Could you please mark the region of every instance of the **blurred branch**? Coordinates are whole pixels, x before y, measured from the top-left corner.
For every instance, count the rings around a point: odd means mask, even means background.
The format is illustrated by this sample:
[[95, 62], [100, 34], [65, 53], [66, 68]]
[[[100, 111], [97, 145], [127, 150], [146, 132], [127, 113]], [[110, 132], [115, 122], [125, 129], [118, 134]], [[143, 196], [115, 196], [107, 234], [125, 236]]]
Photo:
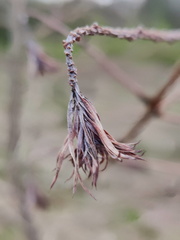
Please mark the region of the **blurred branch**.
[[9, 55], [9, 59], [8, 72], [10, 76], [10, 91], [9, 96], [10, 96], [8, 121], [9, 129], [7, 148], [8, 167], [11, 183], [13, 187], [13, 193], [14, 193], [19, 205], [19, 211], [21, 215], [22, 219], [22, 223], [25, 233], [27, 240], [38, 240], [37, 233], [28, 205], [25, 192], [23, 188], [24, 184], [22, 180], [21, 171], [22, 167], [20, 163], [20, 155], [18, 150], [18, 146], [21, 133], [21, 123], [23, 103], [23, 98], [25, 86], [25, 63], [26, 65], [25, 56], [26, 28], [27, 21], [27, 17], [25, 14], [26, 0], [11, 0], [10, 3], [9, 15], [10, 17], [10, 28], [12, 40], [12, 43]]
[[28, 14], [30, 18], [31, 17], [36, 19], [47, 26], [54, 31], [58, 32], [63, 35], [65, 35], [65, 36], [69, 34], [70, 29], [64, 24], [61, 21], [57, 20], [57, 18], [49, 16], [50, 15], [43, 14], [35, 10], [27, 10], [27, 14]]
[[178, 64], [175, 68], [172, 74], [167, 82], [157, 94], [153, 99], [152, 101], [153, 103], [151, 104], [155, 105], [159, 104], [159, 103], [166, 94], [170, 89], [172, 85], [176, 82], [180, 75], [180, 64]]
[[[95, 23], [93, 24], [94, 25], [77, 28], [69, 33], [69, 34], [66, 39], [66, 40], [63, 41], [63, 45], [65, 49], [66, 61], [68, 67], [69, 79], [69, 84], [72, 86], [76, 81], [77, 83], [77, 69], [72, 59], [73, 45], [75, 42], [79, 42], [83, 36], [91, 36], [100, 35], [119, 38], [120, 39], [124, 39], [130, 41], [136, 40], [139, 39], [148, 40], [158, 42], [174, 42], [179, 40], [180, 42], [180, 31], [176, 30], [166, 31], [151, 29], [140, 28], [130, 29], [116, 29], [108, 27], [102, 27]], [[177, 71], [175, 71], [173, 75], [168, 82], [153, 99], [151, 102], [151, 105], [157, 105], [157, 104], [161, 99], [164, 95], [169, 87], [173, 84], [179, 75], [180, 70], [178, 66]]]
[[[93, 5], [85, 3], [84, 5], [82, 1], [76, 4], [76, 7], [69, 7], [65, 9], [64, 8], [60, 9], [56, 8], [51, 9], [50, 14], [58, 19], [63, 22], [70, 23], [74, 22], [79, 19], [82, 19], [87, 16], [88, 12], [92, 10], [93, 6]], [[71, 12], [71, 17], [69, 17], [69, 12]]]
[[[143, 116], [141, 117], [140, 118], [134, 126], [129, 131], [123, 138], [122, 141], [127, 141], [136, 137], [143, 128], [146, 123], [149, 122], [152, 117], [162, 117], [167, 120], [168, 119], [167, 115], [166, 117], [162, 114], [161, 113], [160, 104], [168, 91], [169, 91], [171, 87], [178, 79], [180, 75], [180, 65], [178, 65], [175, 69], [167, 82], [159, 91], [156, 95], [157, 96], [153, 97], [147, 106], [147, 109]], [[176, 119], [174, 118], [173, 118], [174, 121]], [[171, 120], [172, 121], [172, 117]]]

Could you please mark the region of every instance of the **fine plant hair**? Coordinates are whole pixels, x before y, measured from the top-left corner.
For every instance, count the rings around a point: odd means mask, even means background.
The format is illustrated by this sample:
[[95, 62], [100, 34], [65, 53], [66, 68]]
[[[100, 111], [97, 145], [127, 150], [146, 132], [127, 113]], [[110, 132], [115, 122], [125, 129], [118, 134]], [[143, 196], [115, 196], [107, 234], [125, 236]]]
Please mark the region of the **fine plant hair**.
[[[102, 27], [95, 23], [94, 25], [75, 29], [74, 31], [71, 31], [66, 40], [63, 41], [63, 45], [65, 49], [66, 61], [69, 78], [69, 84], [71, 87], [71, 95], [68, 107], [67, 119], [68, 127], [68, 133], [63, 145], [58, 155], [56, 165], [56, 173], [51, 186], [52, 188], [58, 177], [63, 161], [67, 159], [72, 162], [73, 170], [72, 174], [69, 179], [73, 178], [73, 193], [75, 193], [78, 182], [82, 187], [82, 188], [92, 196], [88, 188], [84, 184], [80, 172], [81, 168], [92, 180], [92, 185], [96, 187], [99, 174], [100, 171], [106, 169], [109, 158], [117, 159], [118, 161], [122, 161], [126, 159], [137, 160], [142, 160], [143, 151], [134, 149], [138, 143], [121, 143], [115, 140], [102, 126], [99, 115], [93, 105], [81, 92], [78, 85], [77, 74], [77, 69], [74, 63], [72, 55], [73, 49], [73, 45], [75, 42], [79, 42], [82, 36], [88, 36], [101, 35], [119, 38], [120, 39], [124, 39], [131, 41], [139, 39], [155, 41], [156, 42], [173, 42], [180, 38], [179, 32], [172, 32], [160, 31], [152, 29], [145, 29], [141, 28], [131, 29], [115, 29], [107, 27]], [[101, 169], [101, 165], [103, 165]]]

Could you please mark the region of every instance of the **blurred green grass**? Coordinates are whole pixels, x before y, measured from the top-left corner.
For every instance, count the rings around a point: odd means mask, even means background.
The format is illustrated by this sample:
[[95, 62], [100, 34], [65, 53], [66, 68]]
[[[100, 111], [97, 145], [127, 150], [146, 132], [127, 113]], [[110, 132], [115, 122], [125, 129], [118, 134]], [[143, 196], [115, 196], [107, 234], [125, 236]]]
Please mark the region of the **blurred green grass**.
[[18, 232], [18, 229], [13, 226], [4, 226], [0, 231], [0, 240], [12, 240], [19, 239], [19, 240], [23, 239], [22, 234], [22, 232], [21, 234], [19, 230]]
[[134, 208], [125, 208], [123, 211], [122, 215], [125, 222], [133, 222], [139, 219], [140, 218], [140, 214], [138, 210]]

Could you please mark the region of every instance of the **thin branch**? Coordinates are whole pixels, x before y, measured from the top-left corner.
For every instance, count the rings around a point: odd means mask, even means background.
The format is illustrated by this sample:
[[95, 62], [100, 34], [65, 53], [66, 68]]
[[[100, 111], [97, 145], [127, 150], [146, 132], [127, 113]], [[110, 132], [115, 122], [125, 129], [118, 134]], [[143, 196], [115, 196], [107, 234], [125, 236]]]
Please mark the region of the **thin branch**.
[[153, 100], [153, 104], [155, 105], [160, 102], [162, 98], [166, 95], [167, 91], [169, 91], [170, 87], [176, 82], [180, 75], [180, 65], [179, 63], [175, 69], [167, 82], [157, 94], [154, 98]]
[[[89, 36], [100, 35], [119, 38], [120, 39], [124, 39], [130, 41], [136, 40], [139, 39], [148, 40], [158, 42], [171, 42], [180, 41], [180, 31], [176, 30], [166, 31], [151, 29], [139, 28], [139, 27], [135, 29], [115, 29], [107, 27], [102, 27], [97, 24], [92, 24], [94, 25], [78, 28], [73, 31], [70, 32], [66, 40], [63, 41], [64, 49], [65, 47], [66, 61], [68, 66], [69, 78], [69, 83], [71, 86], [75, 83], [77, 82], [77, 69], [74, 64], [72, 60], [73, 44], [80, 41], [82, 36]], [[161, 98], [165, 92], [167, 88], [168, 87], [173, 83], [179, 74], [179, 68], [177, 72], [172, 76], [172, 80], [168, 83], [168, 85], [163, 88], [159, 94], [160, 99]]]
[[35, 10], [28, 10], [27, 13], [29, 16], [30, 17], [34, 18], [41, 22], [42, 23], [47, 26], [54, 31], [58, 32], [63, 35], [67, 36], [69, 34], [70, 30], [67, 26], [60, 21], [57, 20], [57, 18], [46, 15], [39, 12]]
[[38, 240], [37, 230], [34, 224], [31, 214], [30, 210], [27, 205], [27, 201], [23, 187], [24, 183], [22, 180], [21, 171], [22, 167], [19, 162], [20, 156], [18, 147], [21, 134], [21, 122], [23, 106], [23, 101], [25, 85], [25, 75], [24, 71], [25, 67], [25, 56], [26, 26], [27, 17], [25, 14], [26, 0], [11, 0], [10, 3], [9, 15], [10, 17], [10, 29], [12, 40], [12, 44], [9, 55], [9, 59], [8, 72], [10, 79], [10, 91], [9, 114], [8, 118], [9, 130], [7, 148], [8, 172], [15, 196], [15, 200], [17, 200], [19, 205], [19, 212], [22, 218], [22, 226], [25, 233], [26, 239], [31, 240]]
[[[152, 117], [160, 117], [162, 116], [160, 107], [160, 103], [164, 100], [162, 100], [165, 96], [167, 92], [170, 88], [178, 79], [180, 75], [180, 65], [178, 65], [175, 69], [167, 82], [152, 99], [148, 105], [146, 106], [148, 107], [145, 113], [129, 131], [122, 139], [122, 141], [128, 141], [131, 139], [135, 138], [142, 130], [144, 126], [147, 122], [149, 122]], [[165, 119], [167, 120], [168, 118], [163, 117], [163, 119]], [[171, 120], [172, 122], [172, 119]]]
[[89, 26], [87, 26], [75, 29], [74, 31], [70, 32], [69, 36], [75, 37], [73, 41], [76, 41], [76, 37], [84, 35], [84, 36], [93, 35], [101, 35], [113, 37], [121, 39], [125, 39], [129, 41], [132, 41], [140, 39], [144, 40], [148, 40], [156, 42], [164, 42], [171, 43], [175, 42], [180, 41], [180, 30], [167, 30], [147, 29], [142, 27], [138, 27], [133, 29], [124, 28], [120, 28], [102, 27], [95, 23], [93, 25]]

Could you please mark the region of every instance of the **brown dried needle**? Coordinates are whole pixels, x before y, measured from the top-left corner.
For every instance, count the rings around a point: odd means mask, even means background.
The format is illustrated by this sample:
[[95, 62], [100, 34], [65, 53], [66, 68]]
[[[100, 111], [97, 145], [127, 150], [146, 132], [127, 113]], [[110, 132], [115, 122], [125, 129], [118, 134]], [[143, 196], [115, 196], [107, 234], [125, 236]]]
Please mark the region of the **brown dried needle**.
[[[69, 104], [67, 117], [68, 127], [68, 134], [60, 151], [57, 158], [56, 169], [56, 173], [51, 186], [52, 188], [58, 177], [62, 164], [65, 159], [69, 159], [72, 163], [73, 167], [73, 172], [70, 178], [74, 177], [73, 189], [73, 193], [75, 193], [78, 182], [82, 187], [82, 188], [92, 196], [88, 189], [84, 186], [80, 173], [81, 168], [88, 176], [92, 178], [92, 185], [96, 187], [98, 178], [99, 172], [107, 167], [109, 157], [122, 161], [123, 159], [142, 160], [142, 150], [135, 150], [136, 143], [130, 144], [126, 144], [118, 142], [107, 132], [104, 130], [96, 110], [92, 104], [80, 91], [77, 79], [77, 69], [72, 59], [73, 45], [74, 42], [79, 41], [82, 35], [89, 35], [102, 34], [102, 28], [95, 24], [90, 27], [80, 28], [70, 33], [66, 40], [63, 43], [65, 49], [66, 63], [68, 67], [69, 81], [71, 88], [71, 95]], [[104, 31], [103, 35], [108, 35], [108, 30]], [[104, 168], [100, 170], [100, 165], [104, 163]]]

